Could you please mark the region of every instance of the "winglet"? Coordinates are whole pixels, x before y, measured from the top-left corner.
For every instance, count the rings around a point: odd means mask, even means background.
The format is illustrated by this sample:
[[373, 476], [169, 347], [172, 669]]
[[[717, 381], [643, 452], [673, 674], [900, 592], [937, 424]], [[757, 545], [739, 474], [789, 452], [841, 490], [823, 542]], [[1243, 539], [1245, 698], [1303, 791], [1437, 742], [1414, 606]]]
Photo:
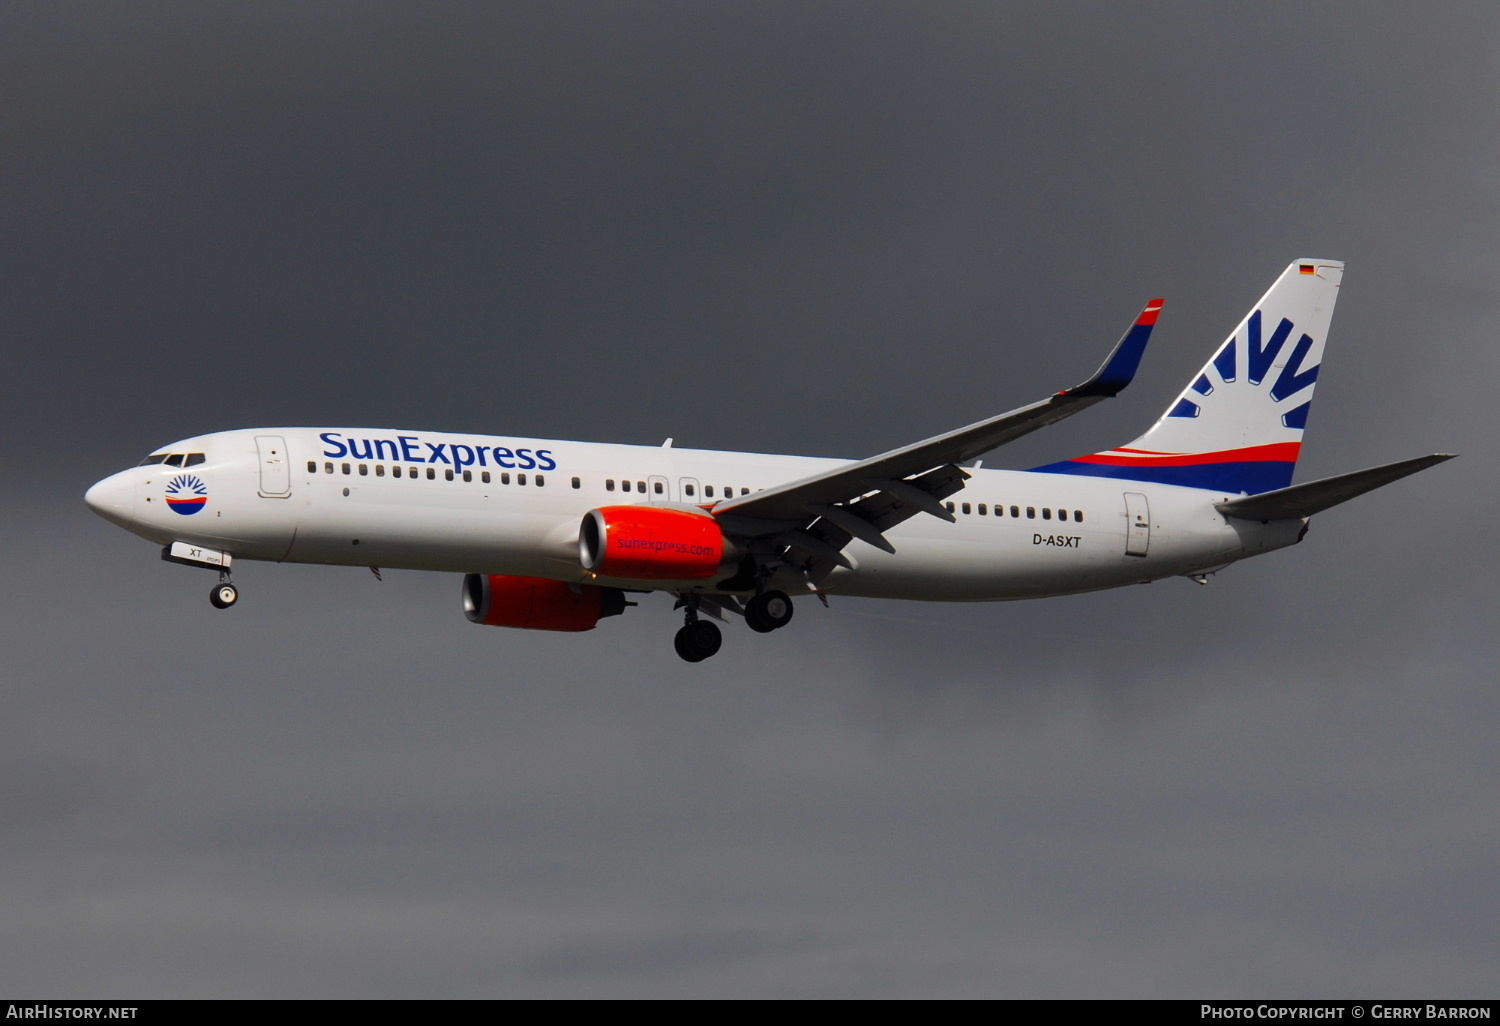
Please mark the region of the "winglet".
[[1133, 380], [1165, 299], [1150, 300], [1095, 375], [1085, 382], [1058, 394], [1072, 397], [1093, 396], [1114, 397]]

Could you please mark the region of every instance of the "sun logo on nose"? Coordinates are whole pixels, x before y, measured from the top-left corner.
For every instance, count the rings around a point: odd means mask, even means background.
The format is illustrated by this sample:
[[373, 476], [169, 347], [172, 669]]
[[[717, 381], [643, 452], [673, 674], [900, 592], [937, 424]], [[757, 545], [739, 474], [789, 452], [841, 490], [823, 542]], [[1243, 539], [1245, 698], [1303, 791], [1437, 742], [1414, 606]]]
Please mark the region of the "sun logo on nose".
[[205, 506], [208, 496], [206, 485], [200, 478], [194, 475], [177, 475], [169, 481], [166, 488], [165, 497], [168, 506], [175, 512], [182, 515], [190, 515], [196, 513]]

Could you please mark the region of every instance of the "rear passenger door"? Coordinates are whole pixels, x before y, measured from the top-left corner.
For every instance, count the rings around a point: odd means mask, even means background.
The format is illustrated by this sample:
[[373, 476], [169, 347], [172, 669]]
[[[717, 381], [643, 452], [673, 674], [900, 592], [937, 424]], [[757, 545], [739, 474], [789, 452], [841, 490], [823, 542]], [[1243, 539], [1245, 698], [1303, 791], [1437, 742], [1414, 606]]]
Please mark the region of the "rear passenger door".
[[1150, 538], [1150, 519], [1149, 506], [1146, 495], [1139, 493], [1128, 492], [1124, 495], [1126, 506], [1127, 528], [1126, 555], [1144, 557], [1148, 554]]

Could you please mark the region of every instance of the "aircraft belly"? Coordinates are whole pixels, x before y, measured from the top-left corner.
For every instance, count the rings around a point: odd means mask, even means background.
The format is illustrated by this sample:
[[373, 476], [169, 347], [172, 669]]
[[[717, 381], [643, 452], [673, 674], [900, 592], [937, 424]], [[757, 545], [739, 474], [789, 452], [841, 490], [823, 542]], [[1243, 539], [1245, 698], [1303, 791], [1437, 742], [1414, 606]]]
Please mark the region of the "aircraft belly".
[[1281, 531], [1274, 542], [1246, 539], [1247, 528], [1229, 525], [1202, 502], [1192, 502], [1191, 508], [1173, 509], [1171, 501], [1160, 503], [1161, 515], [1153, 531], [1150, 552], [1145, 556], [1128, 555], [1123, 513], [1118, 520], [1077, 525], [1041, 520], [983, 524], [979, 531], [968, 525], [923, 524], [920, 531], [891, 535], [898, 551], [894, 556], [855, 541], [848, 550], [856, 556], [857, 570], [838, 569], [822, 584], [825, 591], [836, 594], [937, 601], [999, 601], [1081, 593], [1180, 575], [1238, 559], [1249, 550], [1290, 543]]
[[898, 553], [891, 555], [861, 544], [854, 547], [859, 569], [836, 571], [823, 585], [829, 593], [942, 601], [994, 601], [1077, 592], [1112, 586], [1128, 575], [1117, 558], [1092, 550], [1089, 536], [1013, 532], [1004, 540], [988, 539], [984, 542], [909, 536], [898, 541]]

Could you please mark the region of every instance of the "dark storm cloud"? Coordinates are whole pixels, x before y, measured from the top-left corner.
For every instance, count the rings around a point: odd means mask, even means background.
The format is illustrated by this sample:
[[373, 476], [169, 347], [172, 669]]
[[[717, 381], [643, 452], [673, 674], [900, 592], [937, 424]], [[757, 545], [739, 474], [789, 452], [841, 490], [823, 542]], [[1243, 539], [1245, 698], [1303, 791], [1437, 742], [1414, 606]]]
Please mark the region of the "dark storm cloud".
[[[1107, 7], [1061, 18], [1033, 8], [731, 6], [718, 13], [590, 5], [539, 12], [459, 7], [439, 16], [398, 7], [320, 8], [321, 13], [209, 10], [20, 19], [8, 36], [8, 270], [16, 291], [5, 323], [28, 381], [88, 388], [61, 368], [88, 365], [112, 388], [90, 390], [88, 408], [102, 417], [149, 414], [165, 437], [264, 420], [388, 420], [425, 425], [526, 423], [551, 434], [583, 433], [625, 436], [706, 435], [705, 442], [776, 450], [808, 446], [808, 425], [784, 423], [791, 409], [814, 408], [823, 452], [863, 452], [873, 408], [890, 428], [877, 446], [949, 424], [944, 406], [908, 410], [907, 382], [967, 418], [1073, 380], [1116, 334], [1144, 296], [1174, 291], [1169, 325], [1216, 300], [1204, 329], [1220, 335], [1299, 245], [1342, 242], [1316, 226], [1369, 165], [1392, 164], [1405, 189], [1446, 189], [1454, 172], [1426, 154], [1470, 138], [1464, 115], [1486, 110], [1464, 16], [1363, 15], [1392, 35], [1352, 33], [1339, 9], [1265, 11], [1234, 18], [1175, 8], [1154, 19]], [[567, 388], [581, 409], [561, 411], [536, 384]], [[209, 384], [162, 395], [179, 375]]]
[[[1497, 18], [1488, 6], [823, 4], [589, 5], [11, 6], [0, 18], [0, 417], [8, 476], [0, 853], [6, 865], [0, 979], [16, 992], [154, 994], [1421, 994], [1485, 992], [1496, 960], [1494, 460]], [[474, 629], [461, 620], [451, 577], [247, 565], [241, 609], [219, 616], [202, 601], [208, 583], [92, 517], [79, 501], [86, 484], [177, 436], [267, 423], [368, 423], [845, 455], [864, 455], [1036, 398], [1085, 376], [1147, 297], [1169, 300], [1141, 378], [1123, 398], [987, 459], [1023, 467], [1136, 436], [1288, 261], [1308, 254], [1349, 260], [1301, 478], [1447, 449], [1465, 458], [1318, 518], [1306, 543], [1195, 586], [1183, 581], [1040, 603], [964, 608], [851, 601], [804, 608], [788, 633], [729, 640], [713, 663], [688, 668], [670, 657], [665, 599], [577, 639]]]

